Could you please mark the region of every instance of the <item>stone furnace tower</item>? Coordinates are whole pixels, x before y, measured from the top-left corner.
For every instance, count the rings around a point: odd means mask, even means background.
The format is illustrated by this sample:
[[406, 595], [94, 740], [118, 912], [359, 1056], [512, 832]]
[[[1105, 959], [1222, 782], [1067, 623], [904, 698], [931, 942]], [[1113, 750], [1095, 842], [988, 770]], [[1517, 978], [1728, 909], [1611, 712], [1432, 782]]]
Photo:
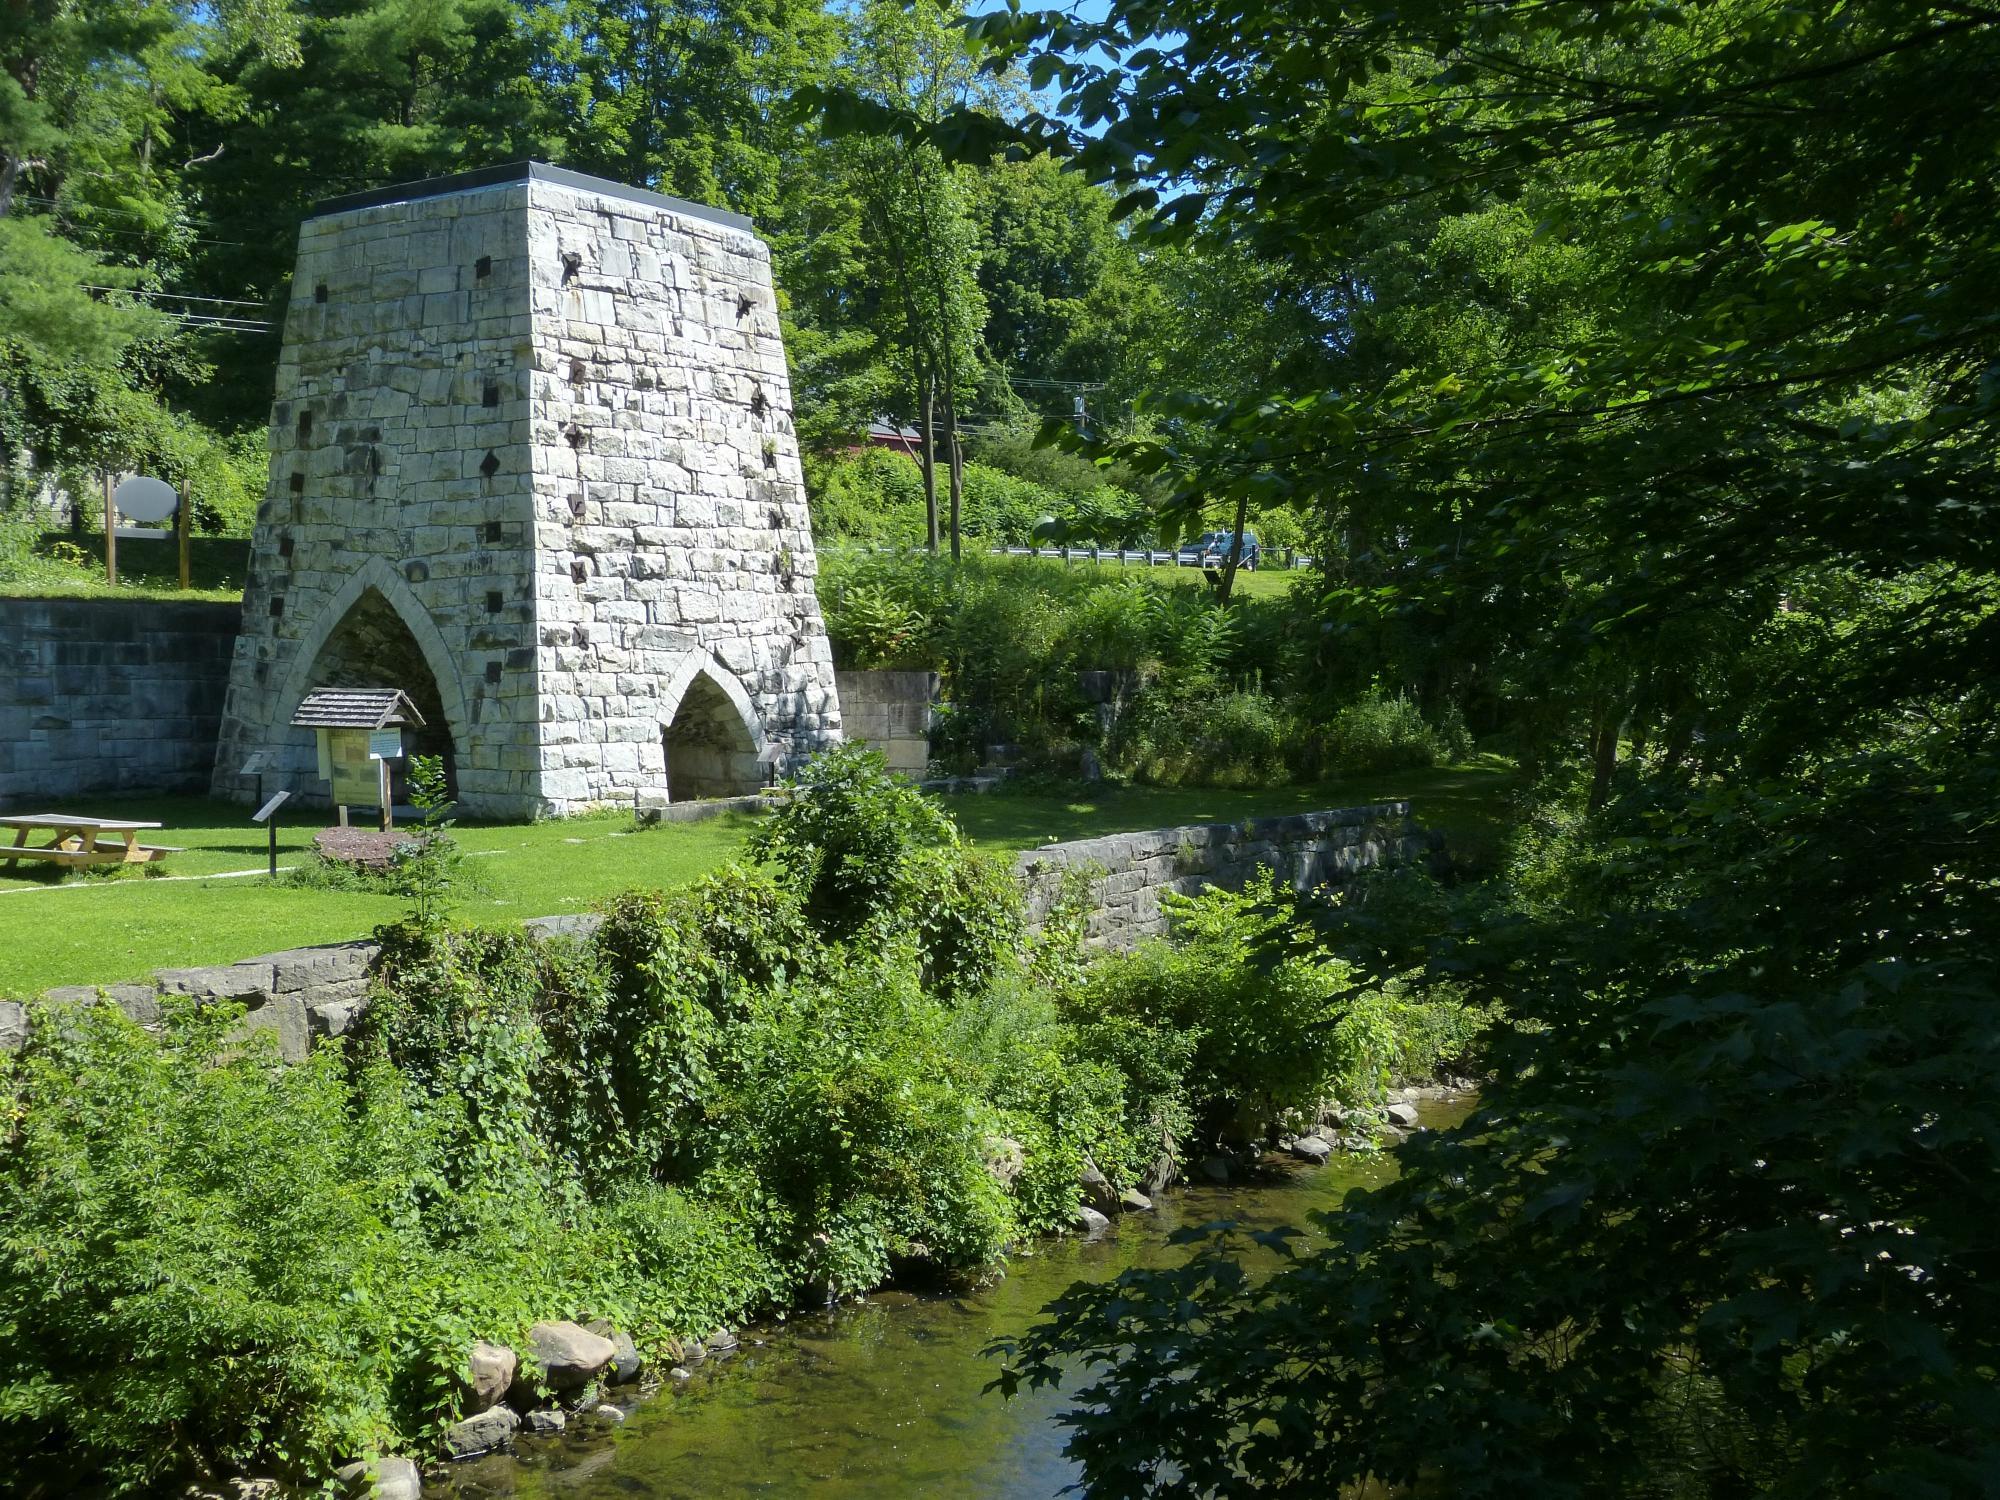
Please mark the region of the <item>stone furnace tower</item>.
[[251, 796], [241, 767], [262, 751], [266, 788], [317, 789], [314, 738], [287, 725], [311, 688], [378, 686], [408, 691], [427, 723], [413, 750], [446, 754], [464, 810], [487, 815], [562, 813], [596, 804], [731, 795], [841, 736], [831, 656], [814, 590], [815, 563], [767, 249], [739, 216], [527, 162], [331, 200], [303, 226], [272, 411], [269, 496], [260, 510], [213, 785], [221, 796]]

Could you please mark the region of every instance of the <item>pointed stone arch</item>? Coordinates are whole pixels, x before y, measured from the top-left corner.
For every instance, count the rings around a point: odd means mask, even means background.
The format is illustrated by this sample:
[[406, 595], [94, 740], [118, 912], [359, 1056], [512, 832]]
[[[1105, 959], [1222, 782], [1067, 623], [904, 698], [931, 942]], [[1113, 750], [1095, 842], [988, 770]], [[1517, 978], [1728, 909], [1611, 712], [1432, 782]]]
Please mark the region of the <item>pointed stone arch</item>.
[[662, 695], [661, 737], [667, 772], [668, 798], [673, 802], [750, 794], [761, 788], [766, 738], [759, 713], [739, 679], [706, 651], [692, 653], [670, 675]]
[[[399, 572], [384, 559], [375, 556], [353, 572], [319, 613], [297, 646], [278, 699], [278, 724], [287, 724], [306, 693], [321, 684], [314, 679], [331, 642], [377, 599], [413, 641], [436, 691], [442, 723], [433, 727], [442, 731], [462, 762], [468, 747], [469, 720], [463, 690], [452, 655], [429, 612]], [[383, 680], [375, 685], [421, 690], [423, 685]]]

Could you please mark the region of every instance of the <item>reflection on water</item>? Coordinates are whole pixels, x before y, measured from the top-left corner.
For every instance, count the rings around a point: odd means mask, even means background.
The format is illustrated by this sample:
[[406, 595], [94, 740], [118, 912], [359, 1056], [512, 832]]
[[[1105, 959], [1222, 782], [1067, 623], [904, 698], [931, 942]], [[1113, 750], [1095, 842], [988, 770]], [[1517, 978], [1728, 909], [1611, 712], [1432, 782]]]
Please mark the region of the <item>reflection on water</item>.
[[[1336, 1158], [1327, 1167], [1286, 1170], [1269, 1182], [1225, 1188], [1194, 1188], [1162, 1195], [1158, 1213], [1127, 1216], [1095, 1244], [1072, 1240], [1037, 1244], [988, 1287], [956, 1297], [895, 1292], [756, 1332], [726, 1364], [705, 1366], [686, 1390], [664, 1392], [638, 1409], [612, 1441], [573, 1439], [523, 1447], [524, 1462], [489, 1460], [454, 1472], [459, 1493], [592, 1500], [637, 1496], [663, 1500], [748, 1496], [893, 1497], [944, 1494], [969, 1500], [1054, 1496], [1075, 1478], [1054, 1419], [1065, 1398], [1049, 1389], [1006, 1399], [982, 1391], [998, 1368], [980, 1352], [992, 1339], [1024, 1331], [1048, 1302], [1075, 1281], [1108, 1279], [1126, 1267], [1167, 1265], [1187, 1252], [1165, 1242], [1173, 1228], [1228, 1217], [1255, 1228], [1304, 1223], [1308, 1211], [1331, 1208], [1354, 1186], [1380, 1183], [1394, 1171], [1388, 1158]], [[1468, 1099], [1426, 1105], [1426, 1124], [1453, 1124], [1471, 1107]]]

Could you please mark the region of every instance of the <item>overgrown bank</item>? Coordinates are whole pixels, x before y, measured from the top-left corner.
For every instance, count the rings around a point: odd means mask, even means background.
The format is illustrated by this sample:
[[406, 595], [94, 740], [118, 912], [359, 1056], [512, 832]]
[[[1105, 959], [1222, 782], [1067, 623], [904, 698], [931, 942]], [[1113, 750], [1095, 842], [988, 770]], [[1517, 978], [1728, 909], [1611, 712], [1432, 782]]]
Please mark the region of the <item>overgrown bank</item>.
[[1004, 867], [968, 852], [938, 808], [850, 750], [817, 764], [790, 809], [758, 834], [763, 869], [731, 866], [682, 893], [619, 897], [593, 938], [548, 940], [413, 922], [390, 932], [378, 998], [355, 1045], [286, 1069], [231, 1036], [227, 1018], [187, 1010], [149, 1036], [104, 1005], [52, 1018], [0, 1076], [12, 1129], [0, 1153], [5, 1202], [0, 1259], [0, 1478], [27, 1493], [58, 1491], [95, 1469], [128, 1491], [159, 1487], [193, 1473], [280, 1472], [311, 1480], [370, 1452], [426, 1452], [465, 1401], [464, 1360], [475, 1339], [524, 1347], [527, 1326], [548, 1318], [608, 1319], [651, 1354], [752, 1312], [847, 1295], [903, 1271], [974, 1273], [1023, 1236], [1070, 1227], [1085, 1192], [1159, 1186], [1192, 1158], [1262, 1133], [1285, 1108], [1370, 1101], [1389, 1078], [1460, 1065], [1479, 1023], [1449, 988], [1357, 984], [1268, 889], [1188, 902], [1176, 942], [1084, 968], [1073, 920], [1024, 945], [1018, 893]]
[[1112, 771], [1161, 785], [1266, 786], [1462, 761], [1473, 748], [1458, 696], [1439, 691], [1433, 705], [1378, 681], [1376, 663], [1328, 632], [1311, 586], [1269, 597], [1238, 596], [1221, 610], [1208, 591], [1146, 574], [1094, 568], [1067, 569], [1033, 559], [970, 557], [956, 563], [922, 555], [829, 551], [823, 558], [819, 594], [837, 659], [846, 667], [928, 668], [944, 674], [946, 701], [932, 739], [936, 752], [951, 769], [970, 769], [991, 742], [1017, 743], [1033, 764], [1073, 771], [1087, 750]]

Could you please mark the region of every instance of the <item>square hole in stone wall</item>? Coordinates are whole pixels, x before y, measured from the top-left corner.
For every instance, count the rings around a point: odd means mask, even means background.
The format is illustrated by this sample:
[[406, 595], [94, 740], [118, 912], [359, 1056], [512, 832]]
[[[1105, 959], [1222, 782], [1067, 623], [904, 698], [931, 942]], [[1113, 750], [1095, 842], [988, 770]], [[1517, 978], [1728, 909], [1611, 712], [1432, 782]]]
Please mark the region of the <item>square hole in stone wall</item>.
[[273, 618], [281, 617], [284, 612], [284, 597], [275, 595], [269, 602], [268, 614]]
[[582, 585], [587, 581], [588, 573], [587, 565], [582, 560], [575, 560], [570, 567], [570, 572], [573, 583], [577, 585]]
[[289, 559], [293, 556], [295, 544], [290, 534], [280, 536], [278, 543], [278, 551], [281, 558]]
[[289, 477], [289, 490], [291, 494], [298, 495], [303, 493], [305, 481], [305, 475], [301, 472], [294, 472]]
[[314, 294], [314, 303], [319, 304], [326, 304], [329, 299], [329, 289], [326, 283], [322, 282], [315, 285]]
[[479, 466], [479, 471], [483, 478], [491, 479], [498, 471], [500, 467], [500, 461], [494, 453], [490, 451], [485, 454]]
[[296, 426], [297, 438], [302, 443], [310, 439], [313, 428], [313, 415], [310, 409], [301, 409], [297, 415]]
[[492, 256], [479, 256], [475, 262], [475, 276], [479, 279], [486, 279], [492, 272]]
[[502, 522], [497, 521], [489, 521], [484, 524], [483, 532], [485, 541], [492, 543], [500, 542], [503, 538]]
[[496, 660], [487, 662], [484, 671], [485, 681], [489, 684], [497, 685], [501, 680], [502, 672], [502, 663]]
[[500, 383], [494, 379], [485, 379], [482, 384], [482, 406], [486, 408], [496, 408], [500, 403]]
[[505, 602], [503, 593], [499, 591], [488, 591], [485, 596], [486, 604], [486, 609], [489, 614], [499, 614], [504, 608]]

